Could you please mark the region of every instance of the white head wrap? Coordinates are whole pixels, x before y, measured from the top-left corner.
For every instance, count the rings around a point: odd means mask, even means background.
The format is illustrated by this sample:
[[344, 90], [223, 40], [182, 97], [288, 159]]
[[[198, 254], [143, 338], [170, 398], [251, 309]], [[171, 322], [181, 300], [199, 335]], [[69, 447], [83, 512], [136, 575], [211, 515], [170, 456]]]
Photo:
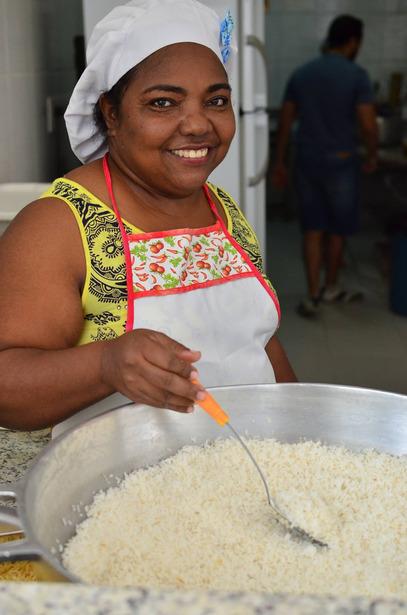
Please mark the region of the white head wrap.
[[111, 89], [123, 75], [154, 52], [166, 46], [182, 42], [194, 42], [210, 48], [222, 62], [228, 60], [228, 56], [237, 50], [232, 43], [230, 34], [233, 27], [233, 22], [229, 13], [223, 21], [214, 11], [196, 0], [132, 0], [125, 5], [116, 7], [96, 25], [91, 35], [87, 50], [87, 66], [76, 85], [64, 116], [71, 146], [74, 153], [83, 162], [89, 162], [102, 156], [107, 150], [106, 137], [95, 124], [93, 116], [94, 107], [101, 94]]

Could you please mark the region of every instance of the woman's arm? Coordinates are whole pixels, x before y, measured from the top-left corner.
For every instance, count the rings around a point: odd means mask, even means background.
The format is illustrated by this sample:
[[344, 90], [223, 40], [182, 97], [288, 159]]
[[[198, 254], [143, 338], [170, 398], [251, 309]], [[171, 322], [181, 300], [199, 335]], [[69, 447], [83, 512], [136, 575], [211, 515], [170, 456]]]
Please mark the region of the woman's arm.
[[43, 199], [32, 204], [20, 213], [0, 239], [0, 372], [1, 376], [0, 399], [0, 426], [21, 429], [38, 429], [58, 423], [83, 408], [118, 390], [134, 401], [184, 411], [191, 406], [200, 388], [189, 381], [192, 362], [199, 359], [199, 353], [190, 351], [162, 334], [141, 330], [128, 333], [113, 341], [99, 342], [75, 347], [83, 326], [81, 292], [85, 275], [85, 262], [80, 234], [73, 216], [66, 204], [54, 199]]
[[298, 380], [283, 348], [277, 337], [273, 336], [266, 345], [266, 352], [275, 372], [276, 382], [280, 383], [285, 382], [297, 382]]

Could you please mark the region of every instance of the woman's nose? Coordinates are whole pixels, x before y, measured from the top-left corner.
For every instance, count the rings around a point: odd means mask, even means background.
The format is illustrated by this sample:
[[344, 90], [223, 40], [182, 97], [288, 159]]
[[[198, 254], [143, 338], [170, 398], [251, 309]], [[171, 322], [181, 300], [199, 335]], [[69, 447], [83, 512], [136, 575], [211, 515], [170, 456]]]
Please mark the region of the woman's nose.
[[212, 130], [212, 125], [207, 116], [205, 110], [201, 107], [197, 107], [195, 108], [190, 108], [186, 110], [179, 127], [180, 133], [184, 135], [202, 135], [206, 134]]

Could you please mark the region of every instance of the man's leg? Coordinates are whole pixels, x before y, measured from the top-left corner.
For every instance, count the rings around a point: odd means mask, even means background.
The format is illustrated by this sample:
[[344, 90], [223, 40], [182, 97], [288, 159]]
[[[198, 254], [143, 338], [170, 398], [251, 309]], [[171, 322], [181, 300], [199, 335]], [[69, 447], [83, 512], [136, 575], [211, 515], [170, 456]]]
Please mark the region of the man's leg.
[[339, 272], [342, 262], [345, 239], [343, 235], [331, 234], [328, 237], [328, 246], [327, 263], [325, 285], [321, 292], [320, 299], [324, 302], [330, 303], [333, 302], [346, 302], [359, 300], [363, 298], [363, 294], [359, 291], [349, 291], [345, 290], [338, 285]]
[[343, 260], [344, 242], [345, 236], [354, 233], [359, 228], [358, 167], [357, 161], [352, 157], [331, 161], [328, 170], [324, 176], [326, 196], [331, 218], [328, 234], [325, 287], [322, 291], [320, 297], [322, 301], [330, 303], [340, 301], [346, 302], [361, 298], [361, 292], [347, 291], [338, 285], [339, 271]]
[[304, 261], [306, 272], [309, 297], [313, 300], [318, 300], [320, 289], [320, 276], [323, 257], [322, 250], [323, 231], [310, 230], [304, 232], [304, 246], [303, 244]]
[[301, 316], [308, 317], [316, 317], [318, 314], [320, 288], [319, 289], [321, 269], [323, 258], [322, 243], [323, 235], [323, 231], [309, 230], [305, 230], [303, 237], [303, 253], [306, 276], [307, 280], [308, 294], [307, 298], [303, 299], [297, 307], [297, 311]]
[[344, 235], [330, 234], [328, 237], [327, 264], [325, 284], [327, 288], [333, 287], [337, 285], [338, 277], [338, 273], [342, 262], [344, 243]]

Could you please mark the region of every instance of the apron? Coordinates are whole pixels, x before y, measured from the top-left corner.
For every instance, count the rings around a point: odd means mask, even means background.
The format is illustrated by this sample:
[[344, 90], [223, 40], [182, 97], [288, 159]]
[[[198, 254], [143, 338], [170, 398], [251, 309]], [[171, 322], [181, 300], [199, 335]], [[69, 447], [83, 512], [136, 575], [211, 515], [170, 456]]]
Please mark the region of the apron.
[[[212, 225], [202, 228], [189, 228], [145, 233], [127, 234], [114, 195], [107, 154], [103, 160], [104, 174], [112, 205], [119, 224], [125, 255], [128, 298], [126, 332], [142, 328], [161, 332], [189, 348], [200, 350], [202, 357], [196, 365], [204, 387], [234, 385], [274, 383], [274, 372], [264, 347], [279, 326], [280, 311], [277, 297], [245, 252], [228, 231], [205, 184], [203, 188], [215, 221]], [[129, 402], [123, 395], [117, 393], [81, 411], [54, 428], [53, 436], [96, 415]]]

